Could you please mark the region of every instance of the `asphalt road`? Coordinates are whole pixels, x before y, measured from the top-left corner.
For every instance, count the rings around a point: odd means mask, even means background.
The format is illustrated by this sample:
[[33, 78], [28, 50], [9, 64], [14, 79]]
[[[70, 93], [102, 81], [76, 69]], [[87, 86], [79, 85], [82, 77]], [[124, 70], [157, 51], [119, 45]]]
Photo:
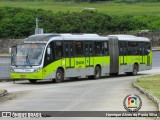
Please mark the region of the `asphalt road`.
[[[125, 97], [129, 94], [136, 94], [140, 96], [142, 100], [142, 106], [141, 111], [156, 111], [157, 109], [154, 103], [150, 100], [144, 95], [131, 86], [132, 81], [137, 78], [143, 75], [145, 76], [151, 74], [160, 72], [160, 69], [154, 69], [146, 72], [141, 72], [139, 76], [127, 76], [122, 74], [118, 77], [105, 77], [101, 79], [97, 80], [93, 80], [83, 79], [75, 81], [72, 80], [57, 84], [47, 81], [40, 82], [36, 84], [31, 84], [26, 81], [20, 81], [15, 84], [10, 82], [6, 82], [0, 83], [0, 88], [5, 88], [11, 93], [4, 97], [0, 101], [0, 111], [125, 111], [123, 105], [123, 101]], [[65, 119], [63, 118], [53, 118], [56, 119]], [[138, 118], [132, 118], [135, 120]], [[97, 117], [93, 119], [98, 119]], [[102, 118], [104, 119], [106, 120], [106, 118]], [[79, 119], [81, 118], [76, 118]], [[90, 119], [92, 118], [87, 118]], [[150, 119], [152, 118], [147, 118]]]
[[[123, 105], [123, 101], [126, 96], [130, 94], [137, 94], [142, 100], [142, 106], [141, 111], [156, 111], [157, 109], [154, 103], [150, 100], [143, 94], [138, 91], [134, 88], [133, 88], [131, 84], [133, 80], [139, 77], [144, 76], [160, 73], [160, 66], [159, 62], [160, 52], [153, 53], [153, 69], [148, 71], [140, 72], [138, 76], [127, 76], [124, 74], [122, 74], [117, 77], [112, 77], [108, 76], [98, 80], [90, 80], [86, 79], [74, 80], [70, 80], [59, 84], [53, 83], [50, 81], [42, 81], [35, 84], [31, 84], [27, 81], [19, 81], [14, 84], [11, 82], [0, 82], [0, 88], [4, 88], [8, 90], [9, 94], [0, 100], [0, 111], [125, 111]], [[107, 118], [55, 118], [54, 119], [62, 120], [64, 119], [71, 120], [69, 119], [78, 120], [92, 120], [90, 119], [102, 120], [100, 119], [106, 120]], [[123, 120], [134, 119], [132, 120], [147, 119], [155, 119], [153, 118], [121, 118]], [[154, 63], [157, 61], [159, 63]], [[120, 118], [116, 118], [119, 120]], [[109, 119], [109, 120], [112, 118], [108, 118]]]
[[155, 68], [156, 68], [160, 67], [160, 51], [154, 51], [153, 54], [153, 58], [152, 56], [153, 60], [153, 64], [152, 67]]

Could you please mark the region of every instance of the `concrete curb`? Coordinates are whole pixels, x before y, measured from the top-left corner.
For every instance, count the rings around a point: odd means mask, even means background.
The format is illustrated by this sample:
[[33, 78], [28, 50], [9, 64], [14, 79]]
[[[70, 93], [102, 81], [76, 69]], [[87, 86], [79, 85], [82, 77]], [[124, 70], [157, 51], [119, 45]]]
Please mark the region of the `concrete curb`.
[[152, 49], [152, 51], [160, 51], [160, 49]]
[[4, 96], [8, 93], [7, 90], [5, 90], [1, 93], [0, 94], [0, 99], [3, 95]]
[[159, 113], [160, 111], [160, 100], [145, 90], [139, 86], [134, 83], [134, 80], [132, 83], [133, 87], [137, 88], [140, 92], [144, 94], [149, 98], [155, 102], [157, 105]]

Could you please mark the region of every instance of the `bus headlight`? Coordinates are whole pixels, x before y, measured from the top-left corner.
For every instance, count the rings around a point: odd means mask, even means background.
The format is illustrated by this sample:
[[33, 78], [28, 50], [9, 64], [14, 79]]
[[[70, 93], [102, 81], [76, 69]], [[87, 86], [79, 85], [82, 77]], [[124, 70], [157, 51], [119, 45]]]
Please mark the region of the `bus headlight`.
[[14, 69], [12, 68], [11, 67], [10, 72], [14, 72]]
[[33, 72], [39, 72], [41, 70], [36, 70]]
[[40, 68], [36, 69], [35, 68], [34, 72], [39, 72], [40, 70]]

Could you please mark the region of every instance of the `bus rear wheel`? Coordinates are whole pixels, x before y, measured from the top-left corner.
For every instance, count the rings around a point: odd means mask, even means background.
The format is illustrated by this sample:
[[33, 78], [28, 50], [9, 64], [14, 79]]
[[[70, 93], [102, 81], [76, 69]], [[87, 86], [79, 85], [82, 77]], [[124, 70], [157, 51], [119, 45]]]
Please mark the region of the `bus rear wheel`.
[[36, 83], [38, 81], [36, 80], [32, 80], [34, 79], [28, 81], [31, 83]]
[[57, 83], [59, 83], [63, 81], [64, 79], [64, 71], [63, 73], [62, 69], [58, 69], [56, 73], [56, 77], [54, 81]]
[[133, 76], [137, 75], [138, 71], [138, 65], [134, 64], [133, 69], [133, 71], [131, 72], [127, 72], [126, 71], [127, 75], [132, 75]]
[[138, 66], [135, 64], [134, 63], [132, 75], [134, 76], [137, 75], [138, 71]]

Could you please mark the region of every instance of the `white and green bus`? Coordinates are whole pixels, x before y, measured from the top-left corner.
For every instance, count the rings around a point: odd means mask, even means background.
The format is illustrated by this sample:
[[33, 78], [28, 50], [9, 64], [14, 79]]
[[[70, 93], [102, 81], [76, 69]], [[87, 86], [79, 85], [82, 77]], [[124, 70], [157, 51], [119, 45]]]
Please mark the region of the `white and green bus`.
[[110, 74], [111, 75], [117, 75], [122, 72], [131, 75], [136, 75], [138, 71], [148, 70], [151, 69], [152, 63], [152, 54], [150, 41], [148, 38], [132, 36], [133, 35], [118, 35], [100, 36], [96, 34], [39, 34], [30, 36], [22, 41], [21, 43], [16, 46], [12, 48], [11, 61], [11, 78], [14, 80], [28, 80], [33, 83], [38, 80], [49, 79], [53, 80], [56, 82], [61, 82], [67, 78], [72, 78], [87, 77], [90, 79], [98, 79], [102, 76]]

